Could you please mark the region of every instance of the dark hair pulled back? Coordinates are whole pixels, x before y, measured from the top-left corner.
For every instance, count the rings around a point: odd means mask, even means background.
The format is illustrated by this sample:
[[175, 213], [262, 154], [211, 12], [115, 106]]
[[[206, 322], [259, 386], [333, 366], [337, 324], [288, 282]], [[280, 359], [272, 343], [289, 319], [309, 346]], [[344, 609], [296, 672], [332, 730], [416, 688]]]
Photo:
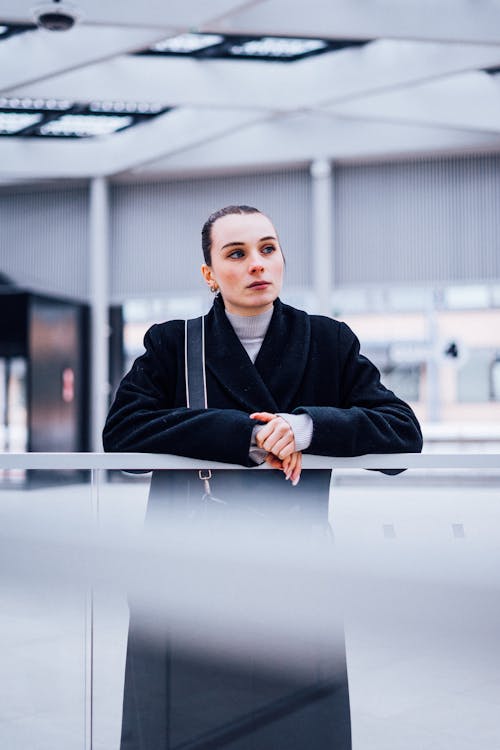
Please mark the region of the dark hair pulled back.
[[219, 219], [225, 216], [233, 214], [245, 214], [262, 213], [259, 209], [245, 205], [229, 205], [218, 210], [211, 214], [203, 226], [201, 234], [202, 240], [202, 249], [205, 262], [209, 267], [211, 264], [211, 249], [212, 239], [211, 232], [213, 224]]

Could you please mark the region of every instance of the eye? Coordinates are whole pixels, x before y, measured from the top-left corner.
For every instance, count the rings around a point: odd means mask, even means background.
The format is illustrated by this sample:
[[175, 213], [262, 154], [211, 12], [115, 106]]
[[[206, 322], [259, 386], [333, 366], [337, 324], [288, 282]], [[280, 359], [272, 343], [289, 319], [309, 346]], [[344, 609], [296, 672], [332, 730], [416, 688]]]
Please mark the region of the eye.
[[266, 254], [270, 254], [276, 250], [276, 247], [273, 245], [268, 245], [264, 247], [263, 247], [261, 251], [262, 253]]
[[232, 258], [237, 259], [242, 258], [244, 254], [242, 250], [238, 249], [239, 250], [235, 250], [228, 254], [227, 258]]

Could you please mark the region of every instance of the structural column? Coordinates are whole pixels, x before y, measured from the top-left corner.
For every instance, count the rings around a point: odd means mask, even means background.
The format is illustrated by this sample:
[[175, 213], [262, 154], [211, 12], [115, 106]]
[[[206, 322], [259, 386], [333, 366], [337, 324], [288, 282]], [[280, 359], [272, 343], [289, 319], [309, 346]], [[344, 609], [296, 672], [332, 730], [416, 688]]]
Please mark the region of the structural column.
[[331, 316], [331, 297], [333, 262], [332, 258], [333, 248], [333, 233], [332, 200], [333, 196], [332, 175], [332, 168], [330, 162], [325, 159], [318, 159], [311, 163], [310, 171], [312, 182], [312, 223], [313, 245], [313, 286], [316, 299], [315, 312], [325, 315]]
[[109, 249], [109, 208], [108, 185], [104, 176], [91, 179], [90, 188], [90, 213], [89, 220], [90, 254], [91, 347], [91, 400], [90, 404], [91, 424], [91, 450], [95, 452], [102, 451], [102, 432], [108, 408], [109, 381], [108, 344], [109, 331], [108, 314], [109, 289], [108, 285]]

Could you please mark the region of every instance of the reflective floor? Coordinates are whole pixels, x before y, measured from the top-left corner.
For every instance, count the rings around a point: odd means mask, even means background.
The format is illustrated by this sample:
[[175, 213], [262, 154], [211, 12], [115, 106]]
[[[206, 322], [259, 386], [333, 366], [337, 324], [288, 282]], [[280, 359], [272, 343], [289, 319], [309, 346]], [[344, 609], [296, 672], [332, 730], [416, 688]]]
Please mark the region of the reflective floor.
[[[480, 550], [482, 538], [487, 556], [493, 534], [500, 538], [500, 494], [498, 482], [423, 482], [373, 477], [363, 482], [340, 478], [334, 489], [332, 506], [337, 550], [351, 560], [358, 555], [382, 555], [411, 539], [427, 543], [432, 564], [422, 558], [422, 575], [405, 580], [404, 576], [374, 586], [369, 596], [352, 597], [344, 613], [352, 715], [354, 750], [475, 750], [500, 748], [500, 647], [497, 610], [498, 588], [486, 577], [483, 586], [447, 580], [442, 570], [450, 571], [448, 551], [465, 557]], [[46, 588], [23, 593], [18, 581], [2, 581], [0, 616], [1, 668], [0, 692], [0, 748], [15, 750], [80, 750], [91, 746], [100, 750], [118, 750], [128, 614], [124, 593], [94, 594], [93, 634], [90, 629], [89, 591], [80, 585], [49, 594]], [[71, 507], [93, 508], [88, 484], [29, 490], [7, 489], [0, 493], [0, 515], [13, 508], [44, 507], [56, 523], [71, 522]], [[147, 485], [140, 481], [130, 484], [101, 484], [99, 507], [100, 524], [117, 530], [140, 526], [147, 498]], [[441, 571], [435, 557], [436, 547], [443, 550]], [[92, 655], [92, 717], [89, 702]], [[435, 580], [430, 580], [431, 569], [436, 569]]]

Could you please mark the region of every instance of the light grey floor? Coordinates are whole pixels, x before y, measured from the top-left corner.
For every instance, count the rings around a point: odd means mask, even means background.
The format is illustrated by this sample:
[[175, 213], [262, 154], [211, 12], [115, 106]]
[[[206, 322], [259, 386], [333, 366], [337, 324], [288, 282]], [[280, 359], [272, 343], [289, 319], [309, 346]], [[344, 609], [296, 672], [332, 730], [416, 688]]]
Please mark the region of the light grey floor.
[[[500, 648], [497, 609], [490, 607], [492, 597], [498, 599], [498, 588], [462, 586], [434, 587], [426, 567], [422, 580], [400, 577], [373, 588], [372, 596], [352, 597], [346, 613], [346, 636], [355, 750], [497, 750], [500, 746]], [[89, 746], [88, 681], [89, 636], [88, 591], [67, 589], [64, 596], [36, 595], [23, 596], [19, 589], [12, 590], [2, 581], [0, 620], [0, 750], [81, 750]], [[385, 555], [392, 545], [403, 547], [408, 540], [428, 540], [430, 549], [442, 548], [444, 565], [448, 554], [468, 555], [484, 537], [490, 550], [492, 533], [500, 540], [500, 489], [498, 483], [412, 486], [406, 479], [391, 482], [374, 474], [368, 484], [341, 482], [334, 488], [332, 509], [337, 547], [347, 557], [364, 553]], [[121, 700], [128, 615], [125, 596], [96, 593], [94, 600], [94, 652], [93, 747], [102, 750], [117, 750], [119, 743]], [[89, 488], [82, 485], [54, 489], [0, 492], [0, 512], [17, 507], [25, 514], [35, 502], [60, 522], [72, 518], [68, 507], [92, 507]], [[141, 523], [148, 488], [140, 482], [130, 485], [102, 485], [99, 506], [100, 522], [117, 530]]]

